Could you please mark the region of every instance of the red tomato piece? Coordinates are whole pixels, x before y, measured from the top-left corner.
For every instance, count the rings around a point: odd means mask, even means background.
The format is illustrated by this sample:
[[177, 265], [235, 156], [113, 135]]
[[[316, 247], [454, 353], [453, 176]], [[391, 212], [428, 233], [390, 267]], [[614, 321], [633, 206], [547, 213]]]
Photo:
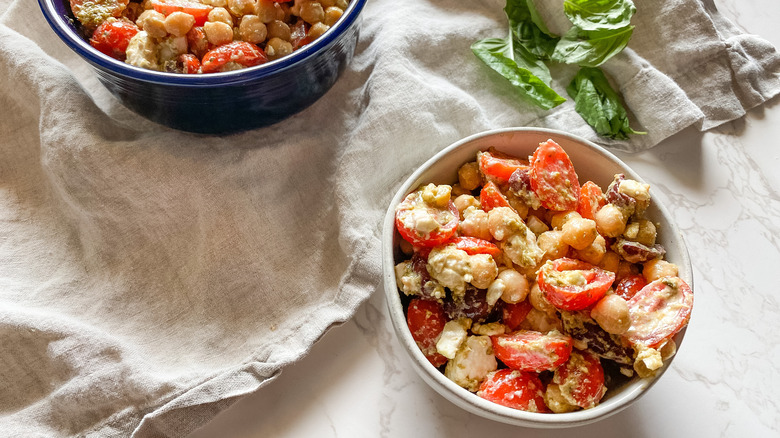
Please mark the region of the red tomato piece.
[[297, 50], [299, 48], [308, 44], [313, 41], [311, 37], [309, 37], [305, 22], [303, 20], [299, 20], [291, 27], [291, 37], [290, 41], [293, 47], [293, 50]]
[[582, 310], [593, 304], [602, 298], [614, 281], [615, 274], [580, 260], [568, 258], [560, 258], [545, 264], [539, 271], [537, 275], [537, 283], [549, 302], [559, 309], [570, 311]]
[[553, 141], [549, 140], [540, 144], [533, 154], [531, 161], [530, 181], [532, 190], [536, 193], [545, 208], [555, 211], [564, 211], [573, 210], [577, 208], [580, 191], [579, 181], [573, 165], [563, 148]]
[[491, 148], [487, 151], [479, 152], [477, 159], [479, 168], [483, 175], [489, 180], [501, 185], [507, 184], [513, 172], [518, 169], [528, 168], [527, 161], [516, 158]]
[[541, 412], [546, 413], [550, 412], [544, 401], [544, 387], [538, 375], [534, 373], [507, 369], [503, 369], [490, 373], [480, 386], [477, 395], [482, 398], [495, 403], [515, 409], [532, 412]]
[[126, 52], [130, 39], [137, 34], [139, 30], [136, 25], [127, 21], [119, 20], [109, 20], [102, 23], [95, 31], [90, 39], [90, 45], [99, 51], [113, 58], [123, 61], [126, 59]]
[[495, 356], [510, 368], [521, 371], [530, 371], [539, 372], [547, 370], [553, 370], [568, 360], [573, 346], [573, 341], [571, 337], [557, 332], [553, 332], [546, 334], [540, 332], [525, 330], [521, 330], [508, 334], [491, 336]]
[[437, 301], [418, 299], [414, 299], [410, 301], [407, 311], [407, 323], [411, 333], [421, 351], [426, 357], [435, 367], [439, 367], [447, 362], [447, 358], [437, 352], [436, 345], [438, 338], [442, 331], [446, 323], [446, 317], [442, 305]]
[[203, 73], [219, 72], [227, 63], [235, 63], [245, 67], [249, 67], [265, 63], [269, 60], [263, 50], [254, 44], [242, 41], [234, 41], [217, 47], [207, 52], [203, 57], [201, 64]]
[[657, 348], [681, 330], [689, 321], [694, 299], [692, 290], [683, 280], [677, 277], [665, 277], [652, 282], [643, 288], [628, 301], [631, 326], [624, 336], [634, 345], [640, 345], [652, 348]]
[[591, 181], [586, 181], [581, 188], [577, 208], [577, 212], [584, 218], [593, 219], [596, 212], [606, 205], [606, 200], [601, 188]]
[[572, 351], [568, 361], [555, 370], [552, 383], [557, 384], [564, 398], [570, 403], [585, 409], [591, 408], [597, 405], [606, 392], [604, 372], [598, 357], [587, 351]]
[[187, 34], [186, 36], [189, 49], [189, 52], [201, 59], [210, 48], [210, 44], [207, 39], [203, 27], [193, 26]]
[[502, 252], [500, 248], [490, 241], [468, 236], [457, 236], [448, 243], [454, 244], [456, 248], [464, 251], [470, 255], [481, 254], [487, 254], [493, 256], [494, 258], [500, 256]]
[[637, 274], [631, 274], [619, 280], [615, 289], [615, 293], [626, 300], [630, 300], [634, 296], [643, 288], [648, 284], [644, 276]]
[[522, 323], [533, 308], [529, 300], [525, 300], [518, 303], [509, 303], [503, 302], [502, 307], [502, 322], [512, 331], [517, 330]]
[[155, 11], [159, 12], [166, 16], [167, 16], [174, 12], [183, 12], [195, 17], [195, 26], [203, 26], [208, 19], [208, 14], [214, 7], [194, 1], [182, 0], [151, 0], [151, 3]]
[[487, 212], [497, 207], [511, 207], [507, 199], [496, 184], [489, 180], [482, 188], [480, 192], [480, 204], [482, 209]]
[[[408, 195], [396, 208], [395, 223], [401, 237], [416, 247], [432, 247], [444, 244], [455, 234], [459, 223], [459, 212], [451, 199], [446, 208], [437, 207], [426, 203], [422, 197], [423, 188]], [[420, 224], [424, 224], [421, 230]]]
[[199, 73], [201, 65], [200, 62], [196, 56], [192, 54], [181, 54], [177, 60], [177, 67], [179, 67], [182, 73], [189, 74], [194, 74]]

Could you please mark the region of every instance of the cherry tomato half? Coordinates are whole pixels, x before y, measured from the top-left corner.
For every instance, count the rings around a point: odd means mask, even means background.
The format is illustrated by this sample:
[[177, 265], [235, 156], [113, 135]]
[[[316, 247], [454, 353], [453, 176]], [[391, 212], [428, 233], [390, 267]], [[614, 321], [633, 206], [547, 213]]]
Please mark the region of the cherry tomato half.
[[177, 59], [177, 68], [180, 68], [181, 73], [190, 74], [195, 74], [199, 72], [201, 66], [200, 62], [196, 56], [192, 54], [181, 54]]
[[482, 398], [504, 406], [525, 411], [550, 413], [544, 401], [544, 387], [537, 374], [508, 369], [502, 369], [497, 371], [490, 373], [480, 386], [477, 395]]
[[586, 181], [581, 188], [577, 208], [577, 212], [584, 218], [589, 219], [593, 219], [596, 212], [606, 205], [606, 200], [601, 188], [591, 181]]
[[604, 372], [598, 357], [587, 351], [572, 351], [568, 361], [556, 369], [551, 383], [557, 384], [564, 398], [570, 403], [585, 409], [593, 407], [597, 405], [606, 392]]
[[634, 296], [643, 288], [647, 285], [646, 279], [641, 274], [631, 274], [619, 280], [615, 289], [615, 293], [626, 300], [630, 300]]
[[95, 31], [90, 39], [90, 45], [99, 51], [113, 58], [123, 61], [126, 59], [126, 52], [130, 39], [138, 33], [139, 29], [135, 24], [122, 20], [106, 20]]
[[689, 321], [694, 299], [692, 290], [683, 280], [677, 277], [665, 277], [652, 282], [643, 288], [628, 301], [631, 326], [624, 336], [633, 344], [656, 348], [672, 337], [684, 327]]
[[548, 261], [539, 271], [537, 275], [537, 282], [546, 299], [557, 308], [563, 310], [572, 311], [584, 309], [598, 301], [606, 292], [614, 281], [615, 274], [585, 262], [569, 258], [562, 258], [552, 261]]
[[195, 17], [195, 26], [203, 26], [208, 19], [208, 14], [214, 7], [194, 1], [182, 0], [151, 0], [151, 3], [155, 11], [159, 12], [166, 16], [167, 16], [174, 12], [183, 12]]
[[540, 144], [533, 154], [531, 161], [530, 181], [531, 187], [540, 199], [542, 206], [550, 210], [557, 211], [575, 210], [577, 208], [580, 191], [579, 181], [573, 165], [563, 148], [553, 141], [549, 140]]
[[502, 252], [500, 248], [492, 242], [474, 237], [466, 236], [457, 236], [448, 243], [454, 244], [455, 248], [465, 251], [468, 255], [483, 254], [487, 254], [492, 256], [495, 258], [501, 255]]
[[511, 330], [517, 330], [533, 308], [529, 300], [525, 300], [518, 303], [509, 303], [503, 302], [502, 307], [502, 322]]
[[500, 185], [504, 185], [508, 183], [511, 176], [515, 170], [529, 167], [526, 161], [513, 157], [490, 148], [488, 151], [479, 152], [477, 160], [480, 171], [488, 180]]
[[269, 60], [263, 50], [254, 44], [242, 41], [234, 41], [217, 47], [209, 51], [203, 56], [202, 63], [202, 73], [218, 72], [227, 64], [231, 62], [239, 64], [245, 67], [249, 67], [265, 63]]
[[539, 372], [547, 370], [553, 370], [568, 360], [573, 346], [573, 341], [571, 337], [557, 332], [545, 333], [527, 330], [521, 330], [508, 334], [491, 336], [495, 356], [510, 368], [521, 371], [530, 371]]
[[459, 212], [451, 199], [445, 208], [438, 207], [425, 202], [422, 195], [423, 188], [409, 194], [396, 208], [395, 223], [401, 237], [413, 245], [420, 247], [432, 247], [444, 244], [455, 234], [459, 223]]
[[496, 184], [489, 180], [482, 188], [480, 192], [480, 205], [483, 210], [487, 212], [497, 207], [511, 207], [507, 199]]
[[443, 329], [446, 323], [446, 317], [442, 306], [439, 302], [431, 300], [414, 299], [410, 301], [407, 311], [407, 323], [411, 333], [421, 351], [426, 357], [435, 367], [439, 367], [447, 362], [447, 358], [437, 352], [436, 347], [437, 340]]

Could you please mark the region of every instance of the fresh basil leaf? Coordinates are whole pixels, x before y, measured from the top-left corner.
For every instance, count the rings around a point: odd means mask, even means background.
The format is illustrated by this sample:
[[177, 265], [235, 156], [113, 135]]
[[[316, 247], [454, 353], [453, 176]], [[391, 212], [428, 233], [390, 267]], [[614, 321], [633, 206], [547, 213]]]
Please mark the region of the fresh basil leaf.
[[632, 17], [637, 10], [631, 0], [564, 0], [564, 12], [571, 22], [577, 27], [585, 31], [616, 30], [629, 26]]
[[[496, 38], [479, 40], [471, 46], [473, 53], [488, 66], [500, 74], [506, 79], [524, 96], [531, 102], [544, 109], [550, 109], [563, 103], [566, 99], [562, 97], [556, 92], [544, 81], [538, 77], [528, 68], [519, 65], [514, 58], [514, 52], [507, 40]], [[549, 77], [549, 71], [545, 74]]]
[[634, 26], [629, 26], [616, 30], [594, 31], [586, 31], [574, 26], [564, 36], [557, 44], [551, 58], [557, 62], [572, 64], [577, 64], [584, 67], [595, 67], [599, 66], [624, 49], [628, 43], [633, 32]]
[[568, 87], [566, 91], [575, 102], [575, 109], [582, 117], [599, 135], [618, 140], [626, 140], [630, 134], [647, 134], [644, 132], [634, 131], [629, 125], [628, 115], [620, 100], [618, 93], [612, 88], [603, 72], [598, 68], [585, 68], [580, 69]]
[[514, 44], [524, 47], [528, 52], [541, 59], [549, 59], [558, 41], [558, 37], [551, 33], [541, 18], [532, 0], [507, 0], [505, 10], [509, 22]]

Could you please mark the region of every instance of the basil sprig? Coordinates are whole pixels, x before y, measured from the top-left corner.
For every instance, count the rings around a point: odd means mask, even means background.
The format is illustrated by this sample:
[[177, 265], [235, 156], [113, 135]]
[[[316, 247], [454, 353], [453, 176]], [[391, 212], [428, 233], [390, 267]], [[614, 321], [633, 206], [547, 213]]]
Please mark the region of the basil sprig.
[[620, 140], [626, 140], [630, 134], [647, 134], [643, 132], [634, 131], [629, 125], [628, 115], [621, 103], [618, 93], [613, 90], [603, 72], [598, 68], [582, 67], [567, 88], [567, 93], [575, 102], [575, 109], [592, 128], [600, 135]]
[[627, 113], [620, 101], [618, 93], [613, 90], [604, 74], [598, 67], [625, 48], [634, 30], [630, 21], [637, 10], [631, 0], [564, 0], [564, 12], [573, 25], [562, 37], [555, 36], [545, 25], [532, 0], [507, 0], [504, 10], [509, 21], [509, 35], [506, 39], [492, 38], [477, 41], [471, 47], [472, 51], [487, 65], [507, 79], [529, 101], [544, 109], [550, 109], [566, 101], [550, 86], [551, 78], [548, 62], [575, 64], [582, 67], [567, 89], [569, 96], [575, 100], [575, 109], [599, 135], [615, 139], [627, 139], [629, 134], [645, 134], [629, 128]]
[[491, 38], [480, 40], [472, 44], [471, 49], [478, 58], [509, 81], [522, 96], [539, 107], [547, 110], [559, 105], [567, 100], [550, 87], [551, 77], [549, 68], [541, 59], [548, 58], [554, 49], [557, 40], [549, 36], [546, 27], [541, 28], [534, 22], [534, 18], [544, 26], [530, 0], [508, 0], [506, 10], [511, 26], [508, 38]]
[[565, 0], [564, 5], [564, 13], [574, 25], [561, 39], [556, 46], [551, 58], [557, 62], [572, 64], [589, 67], [597, 67], [624, 49], [628, 43], [635, 27], [630, 24], [630, 20], [636, 10], [631, 0]]

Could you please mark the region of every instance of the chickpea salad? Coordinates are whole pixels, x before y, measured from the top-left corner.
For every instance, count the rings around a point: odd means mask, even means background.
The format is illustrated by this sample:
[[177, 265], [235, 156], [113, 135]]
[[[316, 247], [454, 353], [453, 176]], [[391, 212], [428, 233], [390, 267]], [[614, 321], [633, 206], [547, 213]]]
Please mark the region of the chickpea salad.
[[135, 66], [151, 70], [188, 74], [222, 72], [246, 68], [284, 57], [317, 39], [340, 19], [348, 5], [348, 0], [296, 0], [282, 1], [260, 0], [70, 0], [71, 9], [83, 35], [95, 49], [111, 57]]
[[651, 378], [677, 350], [673, 337], [688, 323], [693, 305], [693, 291], [678, 275], [678, 267], [664, 259], [665, 249], [656, 242], [658, 226], [644, 216], [651, 201], [649, 185], [617, 174], [605, 191], [590, 180], [581, 185], [573, 165], [563, 148], [550, 139], [540, 144], [528, 159], [510, 156], [492, 149], [477, 153], [476, 159], [459, 167], [457, 184], [449, 185], [426, 184], [408, 195], [395, 209], [395, 227], [401, 238], [396, 257], [395, 275], [411, 335], [429, 362], [453, 382], [485, 399], [514, 409], [544, 413], [565, 413], [597, 406], [608, 390], [634, 377]]

